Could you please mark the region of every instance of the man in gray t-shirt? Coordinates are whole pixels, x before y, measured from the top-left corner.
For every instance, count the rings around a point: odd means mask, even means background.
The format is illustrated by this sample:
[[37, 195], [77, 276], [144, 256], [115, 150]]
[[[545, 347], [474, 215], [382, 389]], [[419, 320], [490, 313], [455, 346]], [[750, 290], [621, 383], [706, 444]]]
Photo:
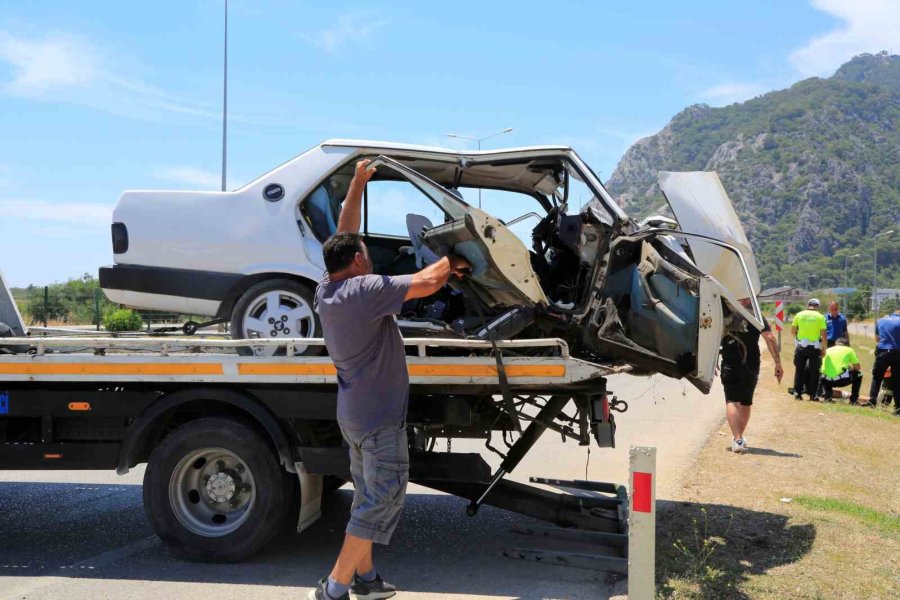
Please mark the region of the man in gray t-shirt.
[[465, 259], [454, 256], [445, 257], [413, 275], [391, 276], [374, 275], [367, 248], [359, 233], [361, 197], [375, 169], [367, 169], [368, 160], [358, 161], [339, 219], [337, 231], [322, 247], [327, 273], [315, 291], [315, 309], [321, 321], [327, 349], [336, 367], [338, 383], [337, 417], [343, 436], [349, 447], [351, 471], [355, 492], [343, 546], [332, 572], [309, 593], [309, 600], [346, 600], [351, 586], [356, 596], [374, 600], [394, 596], [396, 588], [382, 579], [375, 568], [372, 557], [372, 543], [387, 544], [399, 520], [408, 480], [409, 462], [405, 420], [409, 391], [409, 383], [403, 342], [395, 317], [406, 300], [429, 296], [443, 287], [451, 275], [469, 267]]
[[343, 430], [372, 431], [390, 425], [398, 426], [404, 421], [407, 405], [409, 383], [403, 343], [394, 315], [398, 314], [411, 286], [413, 275], [404, 275], [392, 277], [367, 274], [331, 282], [327, 275], [320, 283], [315, 294], [315, 308], [320, 318], [328, 351], [337, 368], [339, 389], [337, 412], [338, 421]]

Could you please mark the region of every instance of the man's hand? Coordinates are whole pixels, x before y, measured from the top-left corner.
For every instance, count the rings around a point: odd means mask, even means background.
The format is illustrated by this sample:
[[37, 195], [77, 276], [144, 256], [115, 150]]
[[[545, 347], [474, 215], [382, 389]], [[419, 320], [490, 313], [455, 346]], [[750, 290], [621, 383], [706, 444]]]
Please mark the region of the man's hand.
[[776, 364], [775, 369], [775, 376], [779, 384], [781, 383], [784, 373], [783, 368], [781, 364]]
[[370, 169], [366, 167], [372, 162], [370, 159], [365, 159], [357, 162], [356, 165], [354, 177], [354, 181], [358, 181], [361, 185], [365, 185], [373, 176], [377, 169], [374, 167]]
[[448, 255], [448, 260], [450, 264], [451, 273], [457, 277], [462, 277], [463, 273], [471, 271], [471, 264], [464, 257], [457, 255]]

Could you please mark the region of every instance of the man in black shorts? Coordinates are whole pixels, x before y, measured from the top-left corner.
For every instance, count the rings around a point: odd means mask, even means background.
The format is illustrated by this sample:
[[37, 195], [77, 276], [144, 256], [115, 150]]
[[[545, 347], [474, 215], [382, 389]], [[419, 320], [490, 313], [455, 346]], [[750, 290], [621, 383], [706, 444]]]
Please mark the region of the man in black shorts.
[[[763, 319], [763, 332], [759, 331], [747, 322], [745, 332], [730, 333], [723, 338], [721, 350], [721, 376], [726, 404], [726, 416], [733, 435], [731, 450], [736, 453], [743, 453], [747, 448], [744, 432], [749, 421], [754, 392], [758, 381], [760, 366], [759, 338], [761, 334], [775, 363], [775, 376], [780, 384], [783, 374], [783, 370], [774, 336], [767, 321]], [[750, 298], [740, 300], [747, 309], [751, 308]]]

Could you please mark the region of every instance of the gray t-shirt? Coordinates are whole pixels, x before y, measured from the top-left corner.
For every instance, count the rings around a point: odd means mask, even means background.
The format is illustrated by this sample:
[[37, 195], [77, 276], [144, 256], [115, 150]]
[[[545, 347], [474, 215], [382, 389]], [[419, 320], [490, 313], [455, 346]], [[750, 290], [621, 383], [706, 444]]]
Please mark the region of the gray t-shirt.
[[399, 313], [412, 281], [412, 275], [393, 276], [367, 275], [331, 282], [327, 276], [320, 281], [315, 294], [315, 309], [321, 321], [327, 349], [337, 369], [338, 386], [337, 419], [342, 428], [357, 431], [370, 431], [390, 425], [398, 425], [405, 419], [409, 392], [409, 382], [403, 341], [394, 315]]

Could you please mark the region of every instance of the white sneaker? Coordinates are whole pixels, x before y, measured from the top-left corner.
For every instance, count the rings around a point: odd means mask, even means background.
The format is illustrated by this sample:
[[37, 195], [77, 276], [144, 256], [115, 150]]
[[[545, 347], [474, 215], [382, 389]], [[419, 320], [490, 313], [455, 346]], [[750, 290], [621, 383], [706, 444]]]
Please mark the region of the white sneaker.
[[746, 447], [745, 441], [742, 439], [738, 439], [733, 441], [732, 447], [731, 449], [733, 453], [742, 453], [745, 451]]

